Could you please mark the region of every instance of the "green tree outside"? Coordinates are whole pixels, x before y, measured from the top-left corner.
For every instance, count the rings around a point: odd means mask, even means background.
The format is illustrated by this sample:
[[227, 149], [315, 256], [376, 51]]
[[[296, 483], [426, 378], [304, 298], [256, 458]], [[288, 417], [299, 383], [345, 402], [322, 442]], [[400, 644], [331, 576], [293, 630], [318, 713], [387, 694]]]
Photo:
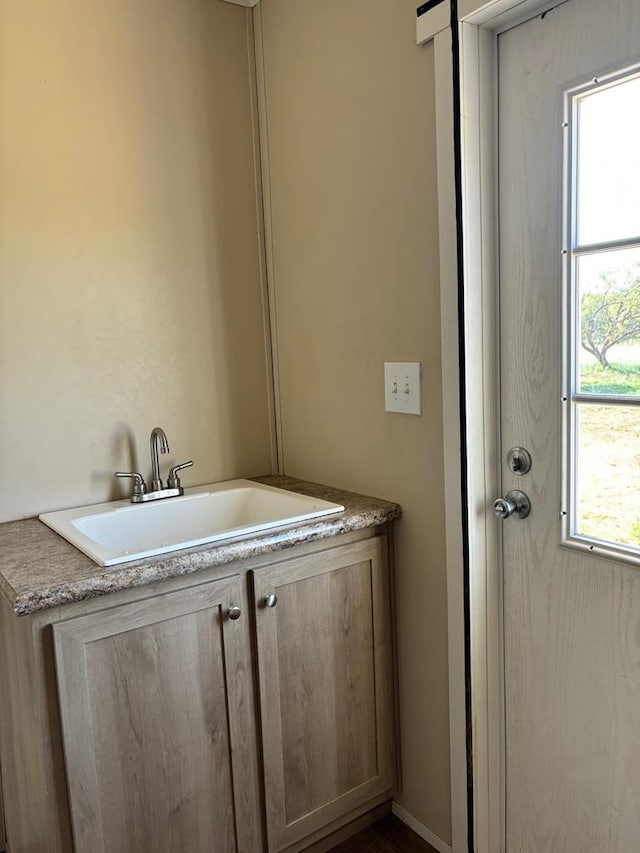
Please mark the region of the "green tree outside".
[[583, 348], [597, 359], [603, 369], [613, 368], [608, 359], [609, 350], [618, 344], [635, 342], [640, 338], [640, 270], [637, 264], [621, 276], [613, 272], [602, 273], [600, 277], [602, 284], [596, 291], [584, 293], [581, 298], [581, 343]]

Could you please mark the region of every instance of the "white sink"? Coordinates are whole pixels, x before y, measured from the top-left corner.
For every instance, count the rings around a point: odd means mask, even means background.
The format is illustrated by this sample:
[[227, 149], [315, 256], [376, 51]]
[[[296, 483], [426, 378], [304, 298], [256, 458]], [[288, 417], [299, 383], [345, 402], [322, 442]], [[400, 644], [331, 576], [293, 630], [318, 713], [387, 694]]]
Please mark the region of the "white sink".
[[126, 500], [42, 514], [39, 519], [101, 566], [113, 566], [125, 562], [279, 527], [310, 519], [343, 511], [342, 505], [246, 480], [234, 480], [223, 483], [187, 489], [184, 496], [135, 505]]

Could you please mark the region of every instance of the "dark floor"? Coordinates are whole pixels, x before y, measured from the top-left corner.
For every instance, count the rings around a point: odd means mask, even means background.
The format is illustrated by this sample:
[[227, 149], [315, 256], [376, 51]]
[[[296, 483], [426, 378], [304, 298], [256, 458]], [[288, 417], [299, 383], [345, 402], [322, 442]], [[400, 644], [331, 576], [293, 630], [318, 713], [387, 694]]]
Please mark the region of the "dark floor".
[[396, 817], [389, 815], [346, 841], [333, 848], [329, 853], [436, 853], [433, 847], [423, 840]]

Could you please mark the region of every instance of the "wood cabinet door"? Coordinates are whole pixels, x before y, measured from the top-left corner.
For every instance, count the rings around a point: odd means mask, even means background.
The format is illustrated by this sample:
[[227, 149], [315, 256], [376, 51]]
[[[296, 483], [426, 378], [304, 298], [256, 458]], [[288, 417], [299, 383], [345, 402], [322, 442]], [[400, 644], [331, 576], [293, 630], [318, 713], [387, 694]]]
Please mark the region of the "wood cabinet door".
[[1, 767], [0, 768], [0, 853], [6, 850], [5, 825], [4, 819], [2, 786]]
[[[391, 791], [394, 779], [394, 749], [390, 593], [386, 537], [376, 537], [253, 572], [256, 612], [258, 662], [268, 842], [269, 851], [298, 850], [300, 841], [325, 828], [336, 827], [343, 816], [352, 814], [373, 799]], [[266, 606], [269, 595], [278, 597], [275, 606]]]
[[[253, 710], [246, 603], [240, 578], [233, 577], [71, 619], [53, 627], [65, 759], [76, 853], [254, 853], [263, 849], [259, 820]], [[242, 616], [230, 620], [229, 607], [241, 605]]]

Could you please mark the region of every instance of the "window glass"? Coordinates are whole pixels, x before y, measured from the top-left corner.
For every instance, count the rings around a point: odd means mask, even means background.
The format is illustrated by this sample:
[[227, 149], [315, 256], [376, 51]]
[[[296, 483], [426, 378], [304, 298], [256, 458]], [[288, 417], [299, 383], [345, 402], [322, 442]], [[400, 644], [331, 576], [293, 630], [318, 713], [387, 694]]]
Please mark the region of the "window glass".
[[576, 260], [576, 268], [579, 314], [579, 334], [575, 337], [578, 346], [579, 388], [580, 393], [640, 396], [640, 248], [612, 252], [604, 252], [579, 256]]
[[567, 137], [565, 188], [565, 234], [571, 236], [565, 257], [564, 278], [567, 296], [573, 301], [567, 316], [565, 348], [565, 434], [563, 531], [566, 543], [607, 551], [612, 555], [640, 562], [640, 154], [640, 69], [588, 83], [567, 92], [565, 106], [568, 112], [566, 127], [574, 129]]
[[638, 153], [640, 142], [640, 76], [582, 97], [578, 100], [577, 191], [578, 245], [584, 245], [622, 239], [640, 235], [640, 157]]
[[640, 408], [617, 405], [602, 406], [585, 403], [577, 405], [577, 453], [578, 459], [576, 533], [607, 542], [640, 548]]

